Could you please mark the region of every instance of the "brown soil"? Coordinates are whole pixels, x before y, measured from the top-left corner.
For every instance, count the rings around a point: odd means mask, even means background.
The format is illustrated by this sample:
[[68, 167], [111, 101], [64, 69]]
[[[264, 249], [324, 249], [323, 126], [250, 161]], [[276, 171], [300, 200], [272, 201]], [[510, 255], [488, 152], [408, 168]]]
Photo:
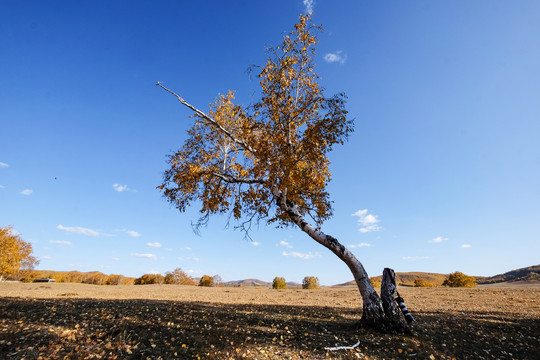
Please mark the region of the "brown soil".
[[[414, 336], [382, 334], [357, 328], [362, 303], [355, 287], [323, 288], [318, 290], [250, 288], [207, 288], [167, 285], [121, 286], [101, 286], [55, 283], [38, 284], [0, 283], [0, 358], [5, 359], [192, 359], [267, 359], [493, 359], [540, 359], [540, 288], [479, 287], [472, 289], [430, 288], [399, 288], [400, 292], [417, 321], [413, 327]], [[356, 345], [355, 349], [325, 350], [330, 347]]]

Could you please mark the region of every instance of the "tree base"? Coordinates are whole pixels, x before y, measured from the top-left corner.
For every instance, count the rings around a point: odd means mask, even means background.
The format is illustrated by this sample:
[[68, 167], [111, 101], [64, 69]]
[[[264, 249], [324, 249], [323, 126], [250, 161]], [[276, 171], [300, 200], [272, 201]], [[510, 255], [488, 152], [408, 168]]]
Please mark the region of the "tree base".
[[387, 318], [370, 318], [362, 317], [358, 323], [358, 328], [369, 330], [373, 330], [379, 332], [387, 334], [399, 334], [414, 335], [410, 327], [403, 323], [399, 322], [397, 323]]

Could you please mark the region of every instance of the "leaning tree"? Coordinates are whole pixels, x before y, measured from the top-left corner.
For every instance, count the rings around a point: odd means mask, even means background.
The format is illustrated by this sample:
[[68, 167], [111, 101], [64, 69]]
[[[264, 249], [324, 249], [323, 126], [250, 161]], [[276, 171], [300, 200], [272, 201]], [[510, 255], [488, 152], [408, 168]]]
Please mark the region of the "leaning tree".
[[396, 309], [391, 289], [388, 302], [375, 291], [363, 266], [353, 254], [335, 238], [323, 232], [320, 225], [332, 215], [332, 206], [326, 188], [331, 178], [327, 155], [336, 144], [343, 144], [353, 129], [353, 121], [348, 119], [345, 107], [346, 97], [342, 93], [326, 98], [323, 89], [319, 84], [313, 61], [317, 39], [315, 34], [320, 28], [312, 24], [311, 15], [301, 16], [293, 31], [284, 37], [280, 46], [269, 50], [269, 58], [258, 74], [261, 94], [260, 100], [250, 107], [233, 104], [234, 92], [220, 96], [206, 113], [189, 104], [180, 96], [159, 82], [157, 84], [194, 112], [195, 121], [182, 148], [169, 157], [170, 168], [164, 173], [163, 183], [158, 187], [166, 199], [182, 212], [195, 200], [201, 203], [201, 216], [196, 225], [205, 224], [211, 214], [231, 213], [240, 228], [247, 232], [253, 222], [262, 221], [279, 226], [297, 226], [314, 240], [327, 248], [340, 258], [351, 270], [363, 300], [362, 324], [386, 330], [406, 330], [405, 326]]

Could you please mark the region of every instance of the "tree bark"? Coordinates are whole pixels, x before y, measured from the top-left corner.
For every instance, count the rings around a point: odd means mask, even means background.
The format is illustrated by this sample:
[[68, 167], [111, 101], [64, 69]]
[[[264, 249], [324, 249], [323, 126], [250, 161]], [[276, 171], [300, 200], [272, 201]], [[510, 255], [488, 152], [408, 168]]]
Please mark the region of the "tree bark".
[[381, 287], [381, 298], [384, 311], [386, 315], [387, 321], [396, 331], [409, 333], [410, 331], [403, 319], [401, 315], [401, 312], [396, 303], [397, 293], [394, 270], [388, 268], [384, 268]]

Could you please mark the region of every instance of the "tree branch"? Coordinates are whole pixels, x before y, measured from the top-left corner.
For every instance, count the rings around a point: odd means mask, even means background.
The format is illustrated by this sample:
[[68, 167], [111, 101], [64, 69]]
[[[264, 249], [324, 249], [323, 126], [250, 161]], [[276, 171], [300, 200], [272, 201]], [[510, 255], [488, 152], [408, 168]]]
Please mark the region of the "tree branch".
[[210, 174], [228, 183], [233, 183], [254, 184], [265, 184], [267, 180], [263, 179], [252, 179], [238, 178], [230, 175], [214, 172]]
[[243, 141], [238, 139], [232, 134], [222, 126], [214, 119], [210, 117], [206, 114], [188, 103], [181, 97], [177, 94], [171, 90], [165, 87], [158, 81], [156, 85], [175, 96], [181, 103], [196, 113], [201, 117], [213, 125], [222, 133], [228, 137], [234, 142], [254, 155], [256, 155], [256, 151], [248, 145]]

